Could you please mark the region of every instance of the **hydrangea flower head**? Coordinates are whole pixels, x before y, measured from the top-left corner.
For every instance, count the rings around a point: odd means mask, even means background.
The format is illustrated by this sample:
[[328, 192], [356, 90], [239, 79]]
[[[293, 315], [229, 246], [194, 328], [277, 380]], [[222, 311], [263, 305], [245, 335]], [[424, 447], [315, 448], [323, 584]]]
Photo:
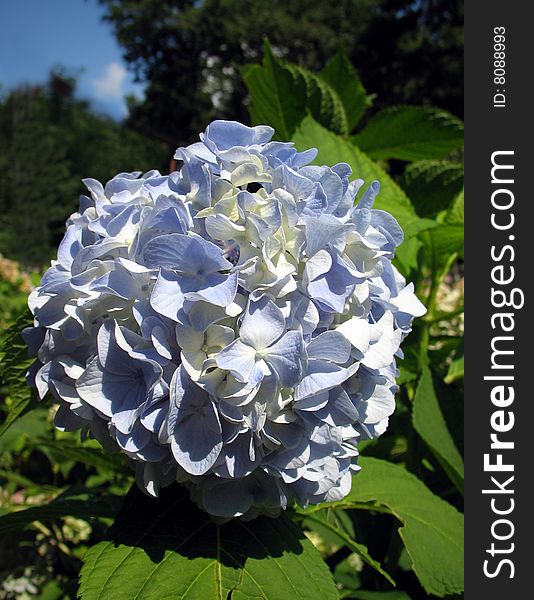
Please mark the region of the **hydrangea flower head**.
[[165, 176], [156, 171], [119, 174], [104, 186], [92, 179], [84, 180], [89, 192], [81, 198], [79, 211], [70, 216], [57, 256], [29, 300], [35, 326], [23, 332], [36, 361], [28, 376], [42, 398], [49, 391], [60, 405], [54, 421], [61, 430], [80, 429], [106, 446], [121, 449], [135, 464], [138, 484], [150, 494], [174, 481], [182, 482], [202, 509], [221, 517], [274, 515], [294, 501], [304, 506], [343, 498], [350, 490], [352, 474], [358, 470], [357, 441], [382, 434], [394, 409], [396, 358], [414, 317], [426, 311], [391, 262], [403, 232], [391, 214], [371, 208], [380, 185], [375, 181], [360, 195], [363, 180], [350, 181], [349, 165], [309, 166], [317, 151], [297, 152], [291, 143], [272, 142], [272, 127], [248, 127], [236, 122], [214, 121], [200, 137], [201, 141], [176, 151], [182, 169]]

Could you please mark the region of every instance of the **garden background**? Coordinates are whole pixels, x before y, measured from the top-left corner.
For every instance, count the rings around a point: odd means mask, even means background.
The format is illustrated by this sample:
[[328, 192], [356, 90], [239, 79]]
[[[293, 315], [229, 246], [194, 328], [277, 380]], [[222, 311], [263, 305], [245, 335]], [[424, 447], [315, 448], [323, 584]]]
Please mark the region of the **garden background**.
[[[16, 333], [25, 317], [26, 296], [54, 255], [68, 216], [76, 209], [85, 176], [105, 182], [119, 171], [175, 168], [171, 158], [177, 146], [192, 143], [211, 120], [220, 118], [273, 125], [278, 139], [293, 139], [299, 149], [318, 146], [320, 163], [348, 162], [358, 177], [381, 180], [381, 206], [395, 215], [405, 230], [405, 240], [395, 265], [411, 281], [429, 310], [404, 345], [397, 410], [386, 433], [378, 440], [361, 444], [363, 472], [355, 477], [354, 492], [345, 504], [291, 516], [320, 552], [335, 587], [326, 588], [322, 596], [361, 599], [401, 600], [461, 595], [463, 584], [461, 556], [463, 468], [463, 151], [463, 2], [428, 0], [263, 1], [259, 0], [100, 0], [100, 6], [121, 47], [128, 68], [144, 86], [144, 95], [127, 97], [128, 114], [121, 122], [101, 113], [77, 92], [76, 75], [58, 65], [45, 81], [0, 91], [0, 324], [4, 332], [1, 369], [0, 512], [0, 525], [0, 598], [76, 598], [79, 572], [87, 550], [102, 541], [133, 479], [119, 456], [106, 457], [95, 442], [53, 430], [53, 401], [36, 403], [22, 381], [28, 361]], [[280, 587], [269, 599], [293, 598]], [[87, 583], [82, 598], [94, 598]]]

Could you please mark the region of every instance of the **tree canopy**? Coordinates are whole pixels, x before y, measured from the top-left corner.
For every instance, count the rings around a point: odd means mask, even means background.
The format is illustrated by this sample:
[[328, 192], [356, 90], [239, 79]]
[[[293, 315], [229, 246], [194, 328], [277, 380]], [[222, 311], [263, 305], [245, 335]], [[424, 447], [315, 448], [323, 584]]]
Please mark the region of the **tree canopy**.
[[448, 110], [460, 117], [463, 113], [463, 3], [459, 0], [354, 0], [310, 2], [306, 0], [199, 0], [98, 0], [106, 9], [106, 18], [112, 25], [127, 61], [140, 81], [147, 83], [145, 98], [139, 102], [132, 98], [129, 123], [138, 130], [166, 141], [172, 146], [190, 142], [214, 117], [247, 121], [248, 116], [240, 67], [261, 58], [263, 39], [267, 37], [277, 55], [315, 71], [320, 70], [341, 45], [357, 69], [366, 88], [376, 94], [374, 105], [377, 109], [394, 104], [431, 104]]
[[0, 169], [4, 175], [0, 181], [0, 253], [30, 265], [44, 265], [51, 257], [53, 250], [63, 235], [65, 218], [77, 208], [79, 194], [85, 190], [81, 178], [91, 177], [105, 182], [119, 171], [144, 170], [156, 167], [164, 169], [168, 166], [169, 157], [166, 145], [148, 139], [109, 118], [94, 113], [86, 102], [75, 97], [75, 81], [58, 73], [52, 73], [46, 85], [26, 86], [13, 90], [0, 101]]

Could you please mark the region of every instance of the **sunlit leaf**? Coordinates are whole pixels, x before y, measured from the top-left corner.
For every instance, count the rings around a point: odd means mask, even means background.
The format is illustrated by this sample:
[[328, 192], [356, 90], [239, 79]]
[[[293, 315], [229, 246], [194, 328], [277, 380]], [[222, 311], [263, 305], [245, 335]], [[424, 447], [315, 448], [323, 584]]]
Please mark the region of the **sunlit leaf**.
[[459, 490], [463, 490], [464, 467], [462, 458], [454, 443], [440, 408], [438, 399], [433, 385], [431, 372], [428, 367], [424, 367], [417, 386], [413, 403], [412, 420], [415, 429], [437, 457]]
[[370, 119], [363, 130], [352, 138], [355, 144], [375, 159], [398, 159], [410, 161], [436, 159], [443, 158], [463, 145], [464, 130], [462, 121], [445, 111], [429, 107], [411, 106], [392, 106], [379, 112]]
[[325, 129], [311, 117], [306, 117], [297, 130], [293, 138], [296, 146], [300, 151], [315, 146], [319, 151], [314, 163], [332, 165], [339, 162], [346, 162], [353, 168], [353, 178], [362, 178], [367, 184], [365, 188], [375, 180], [380, 181], [380, 191], [375, 202], [375, 207], [389, 212], [396, 218], [404, 231], [405, 238], [409, 238], [420, 232], [438, 225], [432, 220], [419, 218], [405, 193], [401, 189], [382, 168], [347, 140]]
[[328, 83], [337, 93], [344, 106], [349, 133], [354, 128], [372, 102], [361, 82], [357, 72], [344, 52], [339, 50], [320, 73], [320, 77]]
[[7, 414], [3, 422], [0, 426], [0, 437], [4, 434], [12, 424], [38, 404], [38, 398], [33, 389], [28, 386], [25, 380], [25, 373], [35, 359], [28, 357], [27, 347], [20, 335], [23, 328], [32, 324], [31, 315], [28, 313], [21, 316], [3, 335], [0, 345], [0, 382], [5, 386], [9, 400]]
[[189, 501], [187, 492], [178, 486], [165, 489], [158, 500], [147, 497], [136, 488], [132, 488], [115, 523], [109, 532], [108, 540], [99, 543], [86, 553], [80, 579], [79, 596], [84, 600], [141, 598], [145, 600], [206, 600], [210, 599], [273, 600], [289, 597], [296, 600], [333, 600], [339, 597], [333, 578], [318, 552], [298, 527], [285, 516], [275, 519], [263, 517], [247, 522], [236, 519], [224, 524], [218, 524]]
[[362, 509], [361, 503], [369, 503], [368, 509], [372, 510], [374, 505], [387, 507], [403, 524], [399, 532], [411, 559], [413, 568], [422, 585], [427, 592], [440, 597], [461, 592], [464, 586], [463, 541], [463, 515], [442, 499], [435, 495], [416, 477], [401, 466], [371, 457], [360, 457], [361, 471], [353, 477], [352, 489], [348, 496], [338, 504], [347, 509], [352, 502]]

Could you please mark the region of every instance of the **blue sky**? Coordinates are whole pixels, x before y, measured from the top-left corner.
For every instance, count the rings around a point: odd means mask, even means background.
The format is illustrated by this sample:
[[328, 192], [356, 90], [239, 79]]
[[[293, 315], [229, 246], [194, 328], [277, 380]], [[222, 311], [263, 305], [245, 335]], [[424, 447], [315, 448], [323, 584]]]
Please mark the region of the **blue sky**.
[[142, 86], [133, 82], [133, 77], [126, 69], [126, 65], [121, 56], [121, 50], [114, 37], [110, 25], [101, 21], [103, 10], [96, 0], [0, 0], [0, 21], [2, 25], [0, 39], [0, 84], [4, 90], [25, 83], [41, 83], [46, 81], [50, 69], [56, 66], [63, 66], [69, 74], [76, 75], [78, 80], [77, 96], [89, 99], [96, 110], [120, 119], [127, 113], [123, 95], [131, 93], [142, 94]]

